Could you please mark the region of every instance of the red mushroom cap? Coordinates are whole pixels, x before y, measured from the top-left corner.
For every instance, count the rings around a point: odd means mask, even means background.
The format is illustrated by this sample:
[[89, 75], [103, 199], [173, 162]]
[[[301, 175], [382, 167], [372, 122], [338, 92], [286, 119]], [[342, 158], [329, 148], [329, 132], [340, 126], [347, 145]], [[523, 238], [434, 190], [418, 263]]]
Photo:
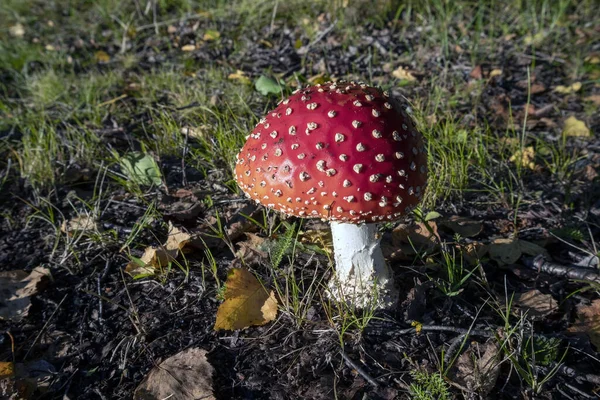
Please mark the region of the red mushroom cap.
[[396, 219], [418, 203], [423, 194], [427, 178], [427, 157], [422, 137], [403, 108], [380, 89], [352, 82], [340, 82], [314, 86], [299, 90], [281, 103], [256, 125], [237, 157], [235, 172], [237, 181], [247, 196], [269, 207], [277, 209], [287, 214], [303, 217], [315, 217], [335, 221], [357, 223]]

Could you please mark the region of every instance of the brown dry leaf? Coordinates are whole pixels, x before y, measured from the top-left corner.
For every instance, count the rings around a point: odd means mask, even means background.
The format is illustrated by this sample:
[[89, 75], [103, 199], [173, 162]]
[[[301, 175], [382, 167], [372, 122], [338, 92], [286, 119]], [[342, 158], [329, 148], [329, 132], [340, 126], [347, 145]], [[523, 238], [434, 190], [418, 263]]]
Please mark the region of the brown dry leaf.
[[242, 329], [254, 325], [263, 325], [275, 319], [277, 311], [277, 301], [272, 290], [269, 294], [267, 291], [255, 277], [252, 273], [245, 269], [233, 269], [229, 272], [225, 287], [225, 300], [220, 306], [217, 312], [214, 330], [233, 330]]
[[463, 251], [464, 251], [463, 255], [465, 259], [469, 265], [477, 265], [482, 258], [488, 253], [489, 247], [483, 243], [477, 242], [473, 242], [462, 246]]
[[0, 379], [6, 378], [14, 376], [15, 371], [14, 364], [15, 363], [9, 362], [0, 362]]
[[453, 380], [462, 386], [483, 396], [489, 394], [494, 387], [500, 374], [500, 363], [498, 359], [499, 349], [498, 344], [491, 340], [482, 345], [474, 341], [466, 352], [464, 352], [457, 360], [453, 369]]
[[264, 250], [263, 245], [266, 239], [255, 234], [249, 232], [245, 232], [246, 240], [238, 242], [239, 249], [235, 255], [246, 263], [251, 264], [267, 259], [268, 253]]
[[539, 83], [535, 83], [531, 85], [530, 89], [530, 93], [533, 94], [538, 94], [544, 92], [546, 89], [544, 85]]
[[150, 371], [136, 389], [133, 398], [137, 400], [156, 400], [161, 399], [184, 400], [194, 400], [198, 399], [209, 400], [214, 400], [212, 376], [215, 370], [206, 358], [207, 351], [199, 348], [190, 348], [168, 358]]
[[590, 131], [587, 127], [583, 121], [579, 120], [573, 116], [570, 116], [564, 123], [564, 127], [562, 133], [563, 137], [590, 137]]
[[425, 223], [421, 222], [417, 222], [410, 224], [399, 224], [392, 232], [392, 240], [395, 246], [401, 243], [406, 243], [411, 244], [417, 247], [426, 246], [435, 247], [441, 240], [439, 236], [437, 225], [435, 221], [428, 221]]
[[177, 28], [177, 27], [173, 25], [169, 25], [167, 28], [167, 32], [170, 34], [172, 34], [176, 33], [178, 29]]
[[519, 245], [518, 240], [510, 239], [501, 238], [493, 240], [489, 247], [489, 254], [491, 259], [497, 261], [500, 265], [507, 264], [512, 264], [516, 262], [520, 257], [522, 253]]
[[569, 332], [576, 333], [583, 333], [587, 334], [590, 340], [596, 347], [596, 349], [600, 349], [600, 298], [592, 301], [590, 305], [584, 305], [586, 306], [579, 305], [577, 308], [577, 320], [568, 329]]
[[470, 238], [478, 235], [483, 229], [483, 225], [481, 221], [477, 221], [471, 220], [467, 218], [458, 216], [452, 216], [448, 218], [450, 219], [440, 222], [440, 226], [445, 227], [460, 235], [462, 237]]
[[523, 150], [517, 149], [514, 153], [509, 159], [510, 162], [517, 163], [524, 167], [534, 170], [537, 168], [534, 162], [535, 152], [533, 146], [526, 146]]
[[400, 80], [408, 81], [411, 82], [416, 81], [416, 77], [407, 69], [401, 66], [400, 66], [392, 72], [392, 76]]
[[181, 47], [181, 51], [188, 52], [190, 52], [196, 50], [196, 46], [193, 44], [188, 44]]
[[50, 270], [42, 267], [37, 267], [29, 274], [22, 270], [17, 270], [0, 272], [0, 320], [7, 320], [18, 321], [27, 315], [31, 304], [30, 297], [36, 294], [46, 280], [50, 275]]
[[97, 223], [94, 218], [88, 215], [81, 215], [67, 221], [65, 220], [61, 225], [61, 232], [71, 235], [77, 233], [93, 233], [99, 231], [99, 227]]
[[483, 78], [483, 74], [481, 65], [478, 65], [472, 69], [469, 75], [470, 77], [474, 79], [479, 80]]
[[581, 89], [582, 85], [581, 82], [576, 82], [568, 86], [561, 85], [557, 86], [554, 88], [554, 92], [556, 92], [562, 94], [572, 94], [577, 92]]
[[228, 75], [228, 79], [232, 80], [236, 80], [244, 84], [249, 85], [253, 82], [245, 75], [244, 71], [240, 70], [236, 70], [236, 72]]
[[529, 316], [535, 319], [540, 319], [554, 312], [557, 308], [558, 304], [551, 295], [541, 293], [537, 288], [523, 293], [515, 294], [514, 298], [514, 302], [517, 307], [523, 311], [527, 312]]
[[591, 95], [584, 98], [585, 101], [590, 102], [597, 106], [600, 106], [600, 95]]

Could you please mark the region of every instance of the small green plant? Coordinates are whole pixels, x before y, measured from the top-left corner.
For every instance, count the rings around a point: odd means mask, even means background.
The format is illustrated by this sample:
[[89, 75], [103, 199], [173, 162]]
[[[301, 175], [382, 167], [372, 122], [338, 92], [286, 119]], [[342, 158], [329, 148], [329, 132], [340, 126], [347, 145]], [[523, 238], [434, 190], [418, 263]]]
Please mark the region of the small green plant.
[[448, 385], [445, 381], [440, 372], [430, 373], [418, 370], [411, 370], [410, 374], [413, 380], [409, 388], [410, 394], [412, 395], [412, 399], [417, 400], [450, 400], [452, 397]]

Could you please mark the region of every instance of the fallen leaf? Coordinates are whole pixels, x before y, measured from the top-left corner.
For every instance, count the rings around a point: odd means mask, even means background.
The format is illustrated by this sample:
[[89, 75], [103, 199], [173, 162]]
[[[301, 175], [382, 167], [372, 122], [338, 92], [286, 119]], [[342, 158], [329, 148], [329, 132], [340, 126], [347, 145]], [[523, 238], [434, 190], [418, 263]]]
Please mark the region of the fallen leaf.
[[435, 221], [429, 221], [425, 223], [421, 222], [417, 222], [410, 224], [399, 224], [392, 232], [392, 240], [395, 246], [401, 243], [406, 243], [414, 245], [416, 247], [426, 246], [431, 247], [435, 247], [440, 241], [437, 225]]
[[491, 340], [482, 345], [474, 341], [466, 352], [460, 355], [453, 368], [452, 375], [452, 379], [457, 383], [471, 391], [475, 391], [480, 395], [485, 396], [490, 393], [495, 386], [500, 373], [500, 361], [498, 360], [499, 348], [496, 342]]
[[584, 98], [585, 101], [590, 102], [597, 106], [600, 106], [600, 95], [591, 95]]
[[599, 64], [600, 62], [600, 55], [594, 54], [595, 55], [590, 55], [586, 57], [585, 57], [584, 61], [587, 63], [592, 64]]
[[1, 379], [14, 376], [15, 371], [13, 362], [0, 362], [0, 379]]
[[138, 152], [131, 152], [121, 157], [120, 164], [122, 171], [130, 180], [140, 185], [144, 185], [148, 186], [153, 185], [159, 186], [162, 182], [160, 170], [157, 163], [151, 155]]
[[15, 387], [17, 390], [21, 399], [31, 399], [44, 396], [39, 396], [48, 392], [57, 374], [56, 368], [49, 362], [40, 359], [40, 360], [31, 361], [26, 363], [15, 363]]
[[562, 94], [571, 94], [577, 92], [581, 89], [582, 85], [581, 82], [576, 82], [569, 86], [559, 85], [554, 88], [554, 92], [556, 92]]
[[216, 30], [208, 29], [210, 30], [206, 30], [203, 36], [203, 40], [206, 41], [212, 41], [216, 40], [220, 38], [220, 32]]
[[461, 247], [464, 251], [463, 255], [465, 259], [469, 265], [478, 265], [483, 257], [487, 254], [489, 250], [489, 246], [483, 243], [477, 242], [473, 242], [465, 245]]
[[167, 28], [167, 31], [169, 34], [173, 34], [177, 32], [177, 27], [173, 25], [169, 25]]
[[546, 88], [543, 84], [539, 83], [533, 83], [529, 89], [531, 94], [538, 94], [543, 92], [547, 89]]
[[518, 240], [520, 250], [524, 254], [535, 257], [535, 256], [542, 255], [547, 259], [550, 259], [550, 255], [547, 250], [543, 247], [537, 244], [528, 241], [522, 240]]
[[0, 272], [0, 320], [7, 320], [18, 321], [27, 315], [31, 304], [30, 297], [36, 294], [46, 280], [50, 275], [49, 269], [41, 267], [37, 267], [29, 274], [22, 270], [17, 270]]
[[252, 264], [261, 262], [267, 259], [268, 256], [267, 247], [265, 244], [266, 239], [255, 234], [249, 232], [245, 232], [246, 240], [238, 242], [239, 249], [235, 255], [246, 263], [252, 265]]
[[527, 312], [528, 315], [534, 319], [540, 319], [554, 312], [558, 307], [558, 303], [551, 295], [543, 293], [536, 289], [532, 289], [532, 290], [522, 293], [515, 294], [514, 299], [515, 305], [521, 310]]
[[269, 294], [267, 291], [255, 277], [252, 273], [245, 269], [236, 268], [230, 271], [225, 285], [225, 300], [220, 306], [217, 312], [214, 330], [233, 330], [242, 329], [254, 325], [263, 325], [275, 319], [277, 311], [277, 301], [272, 290]]
[[472, 69], [469, 75], [470, 77], [474, 79], [479, 80], [483, 78], [483, 75], [481, 65], [478, 65]]
[[592, 301], [590, 305], [579, 305], [577, 308], [577, 319], [568, 329], [569, 332], [576, 333], [583, 333], [587, 334], [590, 340], [596, 347], [597, 350], [600, 350], [600, 298]]
[[501, 265], [506, 264], [513, 264], [520, 258], [522, 253], [519, 245], [518, 240], [510, 239], [500, 238], [494, 240], [489, 246], [489, 254], [491, 259], [497, 262]]
[[250, 85], [252, 83], [250, 79], [245, 75], [244, 71], [240, 70], [236, 70], [236, 72], [228, 75], [228, 79], [232, 80], [236, 80], [244, 84]]
[[503, 71], [500, 69], [494, 69], [490, 71], [489, 76], [491, 78], [502, 75]]
[[61, 231], [66, 234], [71, 235], [78, 233], [93, 233], [98, 232], [100, 228], [95, 220], [92, 216], [84, 214], [73, 218], [69, 220], [65, 220], [61, 225]]
[[101, 50], [94, 53], [94, 59], [95, 59], [97, 63], [108, 63], [111, 59], [111, 57], [104, 51]]
[[423, 326], [421, 322], [417, 321], [412, 321], [411, 324], [412, 327], [414, 327], [417, 334], [420, 334], [421, 331]]
[[55, 51], [56, 49], [53, 45], [49, 44], [48, 43], [45, 47], [46, 50], [49, 51]]
[[468, 238], [476, 236], [483, 230], [483, 225], [481, 221], [477, 221], [455, 215], [450, 217], [446, 220], [440, 222], [440, 227], [445, 227], [460, 235], [461, 237]]
[[540, 45], [543, 41], [546, 35], [546, 33], [542, 31], [537, 33], [533, 35], [528, 35], [524, 37], [523, 41], [526, 46], [533, 45]]
[[195, 139], [201, 139], [205, 138], [209, 136], [208, 130], [209, 130], [207, 125], [201, 125], [197, 127], [189, 127], [191, 126], [182, 127], [180, 131], [182, 134]]
[[562, 133], [563, 137], [590, 137], [590, 130], [586, 127], [585, 122], [579, 120], [573, 116], [571, 116], [565, 120], [564, 125], [563, 131]]
[[212, 376], [215, 370], [206, 358], [207, 351], [199, 348], [189, 348], [167, 359], [151, 370], [135, 390], [133, 398], [137, 400], [156, 400], [160, 399], [189, 400], [201, 399], [206, 400], [214, 400]]
[[196, 50], [196, 46], [193, 44], [188, 44], [181, 47], [181, 51], [188, 52], [190, 52]]
[[408, 70], [401, 66], [400, 66], [392, 72], [392, 76], [400, 80], [411, 82], [416, 81], [416, 77]]
[[126, 265], [125, 272], [135, 278], [139, 278], [154, 275], [157, 271], [173, 262], [181, 252], [185, 252], [187, 244], [193, 247], [202, 247], [202, 241], [194, 237], [188, 233], [182, 231], [169, 222], [169, 229], [166, 243], [161, 247], [157, 247], [151, 246], [146, 248], [141, 258], [137, 259], [135, 258]]
[[21, 38], [24, 36], [25, 32], [24, 26], [22, 24], [18, 23], [14, 25], [9, 27], [9, 34], [14, 37]]
[[532, 170], [536, 170], [536, 166], [534, 162], [535, 152], [533, 146], [528, 146], [522, 149], [517, 149], [514, 153], [509, 159], [509, 161], [514, 163], [519, 164], [523, 167], [528, 168]]

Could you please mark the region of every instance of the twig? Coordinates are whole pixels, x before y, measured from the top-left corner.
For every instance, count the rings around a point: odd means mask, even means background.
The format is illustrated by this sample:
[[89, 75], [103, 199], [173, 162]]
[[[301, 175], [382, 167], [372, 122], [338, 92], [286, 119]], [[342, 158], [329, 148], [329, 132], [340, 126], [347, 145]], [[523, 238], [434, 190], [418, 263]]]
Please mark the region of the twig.
[[376, 388], [380, 387], [379, 386], [377, 382], [360, 366], [347, 356], [345, 352], [343, 350], [339, 352], [346, 363], [349, 367], [355, 370], [370, 384]]
[[563, 265], [547, 261], [546, 261], [542, 255], [539, 255], [534, 258], [524, 258], [524, 265], [529, 268], [552, 275], [577, 280], [583, 280], [591, 282], [600, 283], [600, 275], [594, 269], [570, 265]]
[[56, 308], [37, 335], [34, 340], [31, 346], [22, 359], [25, 360], [39, 339], [42, 334], [46, 329], [48, 325], [55, 315], [60, 308], [60, 307], [65, 300], [67, 298], [68, 294], [66, 294], [59, 303], [57, 307]]
[[[487, 337], [493, 337], [495, 332], [491, 330], [477, 329], [468, 329], [449, 326], [429, 325], [425, 325], [420, 328], [421, 331], [427, 331], [450, 332], [462, 335], [480, 336]], [[397, 332], [398, 335], [403, 335], [416, 332], [416, 328], [412, 327]]]

